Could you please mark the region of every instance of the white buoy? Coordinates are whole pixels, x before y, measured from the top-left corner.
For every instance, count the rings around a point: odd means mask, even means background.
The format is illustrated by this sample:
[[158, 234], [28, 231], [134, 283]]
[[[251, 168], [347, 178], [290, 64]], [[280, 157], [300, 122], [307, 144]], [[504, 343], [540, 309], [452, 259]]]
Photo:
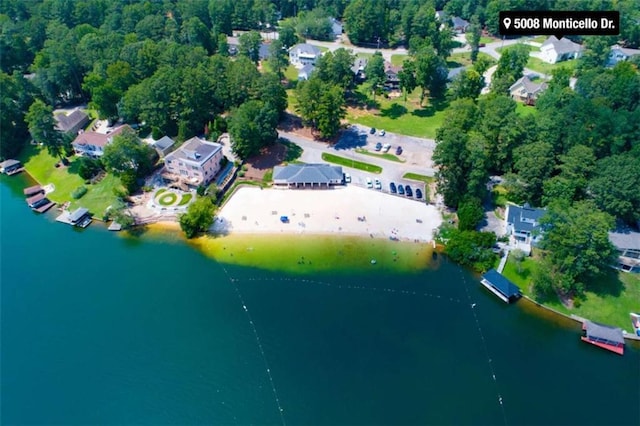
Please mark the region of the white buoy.
[[372, 259], [371, 262], [372, 265], [377, 263], [375, 259]]

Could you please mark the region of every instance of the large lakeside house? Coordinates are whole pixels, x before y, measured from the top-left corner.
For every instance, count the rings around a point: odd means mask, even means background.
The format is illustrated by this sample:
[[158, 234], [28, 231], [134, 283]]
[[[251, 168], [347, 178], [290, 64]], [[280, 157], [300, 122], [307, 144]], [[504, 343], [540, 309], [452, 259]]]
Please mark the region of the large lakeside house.
[[505, 231], [505, 235], [510, 236], [510, 245], [523, 251], [527, 256], [531, 254], [532, 248], [542, 239], [539, 219], [547, 212], [543, 209], [531, 207], [527, 202], [523, 206], [511, 205], [507, 205], [506, 212]]
[[192, 187], [205, 186], [209, 184], [220, 170], [223, 153], [221, 144], [204, 140], [198, 137], [193, 137], [187, 141], [177, 149], [165, 156], [165, 164], [166, 170], [170, 173], [162, 175], [170, 180], [180, 181]]
[[112, 142], [114, 136], [121, 134], [126, 129], [133, 130], [130, 126], [125, 124], [116, 128], [108, 134], [99, 133], [92, 131], [81, 131], [71, 144], [76, 154], [95, 158], [100, 157], [104, 154], [104, 149], [108, 144]]

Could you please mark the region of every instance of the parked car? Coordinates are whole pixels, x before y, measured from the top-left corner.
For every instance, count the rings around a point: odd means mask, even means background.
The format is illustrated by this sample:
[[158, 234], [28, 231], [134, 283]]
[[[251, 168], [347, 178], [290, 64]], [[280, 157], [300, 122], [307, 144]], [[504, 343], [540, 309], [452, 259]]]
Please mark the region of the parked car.
[[415, 192], [415, 196], [417, 199], [421, 199], [422, 197], [422, 192], [418, 187]]
[[399, 184], [397, 187], [397, 193], [401, 195], [405, 195], [403, 194], [405, 193], [403, 185]]
[[386, 134], [385, 130], [380, 130], [378, 134], [380, 136], [384, 136]]
[[375, 146], [375, 150], [378, 151], [380, 151], [382, 149], [382, 145], [379, 141]]
[[411, 187], [409, 185], [405, 185], [405, 190], [406, 196], [411, 197], [413, 196], [413, 193]]
[[390, 192], [393, 194], [397, 193], [397, 191], [396, 186], [394, 182], [391, 182], [389, 186], [390, 188]]
[[400, 146], [399, 145], [396, 149], [396, 155], [401, 155], [403, 151], [402, 147]]
[[375, 128], [371, 128], [369, 132], [370, 134], [374, 135], [376, 133], [376, 129]]
[[367, 177], [366, 180], [366, 184], [367, 188], [372, 188], [373, 186], [371, 179]]
[[345, 173], [344, 175], [344, 179], [345, 183], [351, 183], [351, 177], [349, 173]]
[[375, 179], [375, 181], [374, 185], [375, 189], [381, 190], [382, 188], [382, 187], [381, 183], [379, 179]]
[[391, 145], [387, 143], [383, 145], [382, 150], [382, 151], [386, 153], [387, 152], [388, 152], [391, 147]]

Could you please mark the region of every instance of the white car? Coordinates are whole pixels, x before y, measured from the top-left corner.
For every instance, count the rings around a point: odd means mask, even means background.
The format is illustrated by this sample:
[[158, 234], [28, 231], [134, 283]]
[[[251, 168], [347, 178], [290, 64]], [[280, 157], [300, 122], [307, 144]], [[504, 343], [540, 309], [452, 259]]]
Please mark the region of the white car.
[[372, 181], [371, 179], [367, 177], [366, 180], [366, 184], [367, 188], [372, 188], [373, 186]]
[[374, 185], [375, 189], [380, 190], [382, 189], [382, 187], [381, 183], [379, 179], [375, 179], [375, 181]]
[[351, 177], [349, 173], [345, 173], [344, 177], [345, 183], [351, 183]]
[[386, 134], [385, 130], [380, 130], [378, 134], [380, 136], [384, 136]]
[[382, 150], [382, 151], [386, 153], [387, 152], [390, 150], [391, 146], [391, 145], [387, 143], [383, 145]]

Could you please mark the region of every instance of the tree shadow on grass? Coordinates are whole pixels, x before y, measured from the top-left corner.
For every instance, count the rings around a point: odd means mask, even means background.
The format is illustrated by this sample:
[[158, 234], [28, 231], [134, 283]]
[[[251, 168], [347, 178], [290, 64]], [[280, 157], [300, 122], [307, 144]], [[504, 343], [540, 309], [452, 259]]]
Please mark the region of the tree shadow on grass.
[[76, 158], [77, 159], [72, 160], [67, 168], [68, 173], [73, 174], [79, 174], [80, 161]]
[[585, 286], [587, 290], [599, 295], [608, 295], [616, 297], [620, 296], [620, 295], [624, 289], [624, 283], [620, 280], [618, 271], [614, 269], [609, 268], [597, 276], [591, 277], [585, 280]]
[[430, 104], [419, 109], [414, 110], [411, 114], [417, 117], [425, 118], [426, 117], [433, 117], [436, 112], [444, 110], [448, 107], [448, 102], [445, 100], [431, 100]]
[[396, 119], [402, 116], [408, 112], [407, 108], [397, 103], [393, 103], [389, 108], [385, 108], [380, 111], [380, 116], [385, 117], [392, 119]]
[[378, 101], [371, 99], [365, 94], [357, 91], [354, 91], [347, 95], [346, 100], [347, 106], [356, 108], [375, 109], [380, 109], [380, 104]]
[[286, 147], [286, 150], [284, 156], [284, 162], [290, 162], [296, 160], [302, 155], [303, 149], [298, 145], [286, 139], [282, 138], [278, 141]]
[[449, 69], [450, 69], [462, 67], [465, 65], [459, 62], [450, 60], [446, 62], [448, 70]]

